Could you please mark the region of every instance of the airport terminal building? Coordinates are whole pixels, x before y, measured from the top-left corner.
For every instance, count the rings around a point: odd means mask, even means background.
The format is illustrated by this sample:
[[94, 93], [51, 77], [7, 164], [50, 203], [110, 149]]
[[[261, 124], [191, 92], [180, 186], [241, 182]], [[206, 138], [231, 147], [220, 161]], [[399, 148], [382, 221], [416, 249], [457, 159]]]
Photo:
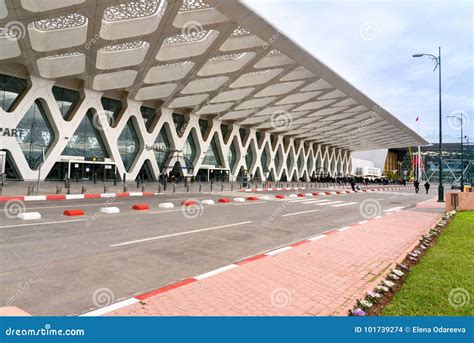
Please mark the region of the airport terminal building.
[[206, 178], [216, 176], [233, 181], [246, 174], [262, 180], [307, 180], [315, 175], [345, 176], [351, 172], [351, 151], [423, 145], [427, 142], [382, 108], [243, 4], [233, 0], [44, 0], [0, 0], [0, 160], [7, 178], [23, 180], [52, 179], [111, 179], [116, 175], [131, 180], [140, 175], [153, 181], [168, 173]]

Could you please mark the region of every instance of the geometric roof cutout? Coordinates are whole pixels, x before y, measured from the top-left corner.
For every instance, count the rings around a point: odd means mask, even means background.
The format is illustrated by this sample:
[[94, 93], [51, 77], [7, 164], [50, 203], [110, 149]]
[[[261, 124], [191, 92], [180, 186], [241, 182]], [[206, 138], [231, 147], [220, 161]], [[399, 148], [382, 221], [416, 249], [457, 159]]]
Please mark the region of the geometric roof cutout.
[[133, 84], [138, 73], [136, 70], [124, 70], [120, 71], [107, 73], [94, 76], [93, 87], [94, 89], [99, 91], [112, 89], [123, 88], [130, 86]]
[[285, 55], [281, 53], [274, 50], [271, 50], [267, 55], [257, 62], [254, 66], [256, 68], [267, 68], [277, 66], [285, 65], [295, 63], [292, 59]]
[[73, 75], [83, 73], [85, 70], [85, 63], [86, 59], [84, 54], [80, 53], [75, 53], [71, 54], [68, 54], [44, 57], [37, 59], [37, 65], [40, 75], [45, 78], [55, 78]]
[[195, 63], [190, 61], [185, 61], [187, 62], [183, 62], [172, 64], [168, 64], [160, 65], [150, 68], [147, 73], [144, 79], [144, 82], [149, 84], [154, 83], [165, 82], [179, 80], [185, 77], [193, 67]]
[[206, 78], [196, 79], [190, 82], [182, 89], [181, 93], [184, 94], [203, 93], [201, 92], [213, 91], [217, 89], [225, 83], [230, 77], [224, 76], [220, 76], [218, 77]]
[[199, 104], [206, 99], [209, 95], [207, 94], [200, 94], [196, 95], [182, 97], [178, 97], [174, 98], [172, 102], [168, 105], [168, 107], [173, 108], [178, 108], [183, 107], [194, 106]]
[[204, 76], [220, 74], [234, 72], [242, 68], [251, 60], [256, 56], [256, 52], [246, 52], [242, 53], [236, 54], [219, 55], [212, 58], [205, 63], [203, 67], [196, 73], [200, 76]]
[[280, 81], [291, 81], [295, 80], [308, 78], [316, 76], [314, 73], [305, 68], [300, 66], [296, 68], [281, 78]]
[[333, 86], [321, 79], [320, 79], [303, 88], [302, 87], [302, 91], [309, 91], [320, 90], [324, 89], [333, 88]]
[[150, 45], [147, 41], [137, 41], [105, 46], [97, 51], [96, 66], [97, 68], [102, 70], [119, 68], [136, 65], [142, 63]]
[[210, 101], [212, 102], [225, 102], [235, 100], [239, 100], [245, 97], [251, 93], [255, 88], [240, 88], [242, 89], [233, 90], [229, 91], [221, 92], [215, 97]]
[[203, 31], [205, 30], [195, 31], [189, 30], [189, 32], [185, 32], [166, 38], [163, 43], [156, 57], [157, 60], [162, 61], [186, 58], [198, 56], [206, 52], [218, 36], [219, 32], [215, 30]]
[[229, 86], [232, 88], [236, 88], [250, 86], [263, 84], [268, 82], [279, 74], [284, 70], [280, 68], [276, 68], [274, 69], [269, 69], [255, 72], [247, 73], [241, 75]]
[[277, 105], [289, 104], [294, 103], [304, 102], [309, 100], [314, 97], [321, 93], [319, 92], [321, 91], [316, 91], [312, 92], [309, 92], [292, 94], [288, 96], [277, 102]]
[[145, 100], [158, 99], [167, 97], [172, 94], [172, 93], [176, 88], [178, 84], [172, 83], [168, 84], [164, 84], [145, 87], [139, 89], [135, 97], [136, 100], [141, 100], [141, 101]]
[[236, 110], [244, 109], [255, 108], [267, 105], [268, 104], [276, 99], [275, 97], [266, 97], [268, 98], [253, 99], [242, 102], [239, 106], [236, 107]]
[[296, 82], [292, 82], [280, 83], [268, 86], [256, 94], [255, 97], [263, 97], [268, 96], [279, 95], [287, 93], [295, 89], [305, 83], [303, 82], [305, 81], [294, 81]]

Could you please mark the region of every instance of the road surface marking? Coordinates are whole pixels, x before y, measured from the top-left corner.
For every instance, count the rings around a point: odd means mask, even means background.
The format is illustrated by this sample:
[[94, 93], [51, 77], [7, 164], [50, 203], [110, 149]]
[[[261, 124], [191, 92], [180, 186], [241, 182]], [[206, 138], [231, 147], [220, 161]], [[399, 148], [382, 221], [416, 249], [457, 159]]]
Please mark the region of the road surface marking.
[[166, 235], [147, 238], [136, 240], [121, 243], [110, 245], [112, 247], [120, 246], [138, 243], [154, 240], [157, 240], [184, 235], [196, 233], [207, 231], [236, 226], [252, 223], [252, 221], [245, 221], [247, 222], [242, 222], [238, 223], [230, 224], [219, 226], [208, 228], [189, 231]]
[[216, 275], [225, 271], [233, 269], [237, 267], [239, 267], [235, 264], [231, 264], [214, 270], [200, 275], [194, 277], [194, 279], [201, 280], [207, 278], [211, 276]]
[[308, 202], [308, 199], [298, 199], [296, 200], [292, 200], [288, 202], [291, 203], [297, 203], [301, 202], [305, 203]]
[[384, 210], [384, 212], [391, 212], [399, 210], [404, 208], [404, 206], [398, 206], [400, 207], [395, 207], [388, 209]]
[[82, 221], [86, 221], [89, 219], [77, 219], [73, 220], [56, 221], [44, 222], [39, 222], [23, 224], [16, 224], [12, 225], [0, 226], [0, 229], [14, 227], [33, 226], [41, 225], [56, 224], [62, 223], [77, 222]]
[[[100, 206], [104, 207], [105, 201], [102, 201], [104, 202], [93, 204], [80, 204], [68, 205], [52, 206], [32, 207], [26, 206], [26, 210], [46, 209], [62, 208], [81, 207]], [[113, 202], [113, 204], [123, 204], [127, 202], [125, 202]], [[0, 211], [7, 211], [4, 209], [0, 209]]]
[[316, 204], [314, 205], [320, 206], [331, 205], [336, 204], [343, 203], [343, 201], [331, 201], [333, 202], [322, 203]]
[[282, 215], [282, 217], [292, 216], [302, 214], [313, 212], [320, 211], [317, 209], [313, 210], [309, 210], [300, 212], [290, 213]]
[[330, 202], [330, 200], [315, 200], [307, 201], [306, 199], [306, 201], [302, 203], [307, 204], [313, 204], [317, 203]]
[[260, 204], [267, 203], [266, 201], [251, 201], [253, 202], [243, 203], [233, 204], [236, 206], [243, 206], [256, 204]]
[[357, 204], [357, 202], [348, 202], [346, 203], [339, 204], [333, 205], [330, 206], [334, 207], [340, 207], [352, 205]]

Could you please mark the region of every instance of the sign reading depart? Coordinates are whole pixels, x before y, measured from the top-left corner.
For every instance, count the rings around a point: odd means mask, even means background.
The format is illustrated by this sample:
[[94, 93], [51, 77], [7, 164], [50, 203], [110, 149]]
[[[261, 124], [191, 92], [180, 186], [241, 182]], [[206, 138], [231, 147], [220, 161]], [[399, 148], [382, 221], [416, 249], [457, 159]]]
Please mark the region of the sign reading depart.
[[21, 131], [20, 129], [8, 128], [0, 127], [0, 136], [11, 136], [9, 137], [17, 136], [17, 134]]

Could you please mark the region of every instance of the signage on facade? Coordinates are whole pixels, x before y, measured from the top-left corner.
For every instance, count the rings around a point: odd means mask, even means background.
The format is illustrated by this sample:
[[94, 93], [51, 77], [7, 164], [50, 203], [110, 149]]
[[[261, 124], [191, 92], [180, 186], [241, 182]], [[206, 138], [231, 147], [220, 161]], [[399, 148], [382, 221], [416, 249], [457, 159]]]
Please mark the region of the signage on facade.
[[17, 136], [17, 134], [22, 130], [20, 129], [8, 128], [4, 127], [0, 127], [0, 136], [7, 136], [12, 137]]

